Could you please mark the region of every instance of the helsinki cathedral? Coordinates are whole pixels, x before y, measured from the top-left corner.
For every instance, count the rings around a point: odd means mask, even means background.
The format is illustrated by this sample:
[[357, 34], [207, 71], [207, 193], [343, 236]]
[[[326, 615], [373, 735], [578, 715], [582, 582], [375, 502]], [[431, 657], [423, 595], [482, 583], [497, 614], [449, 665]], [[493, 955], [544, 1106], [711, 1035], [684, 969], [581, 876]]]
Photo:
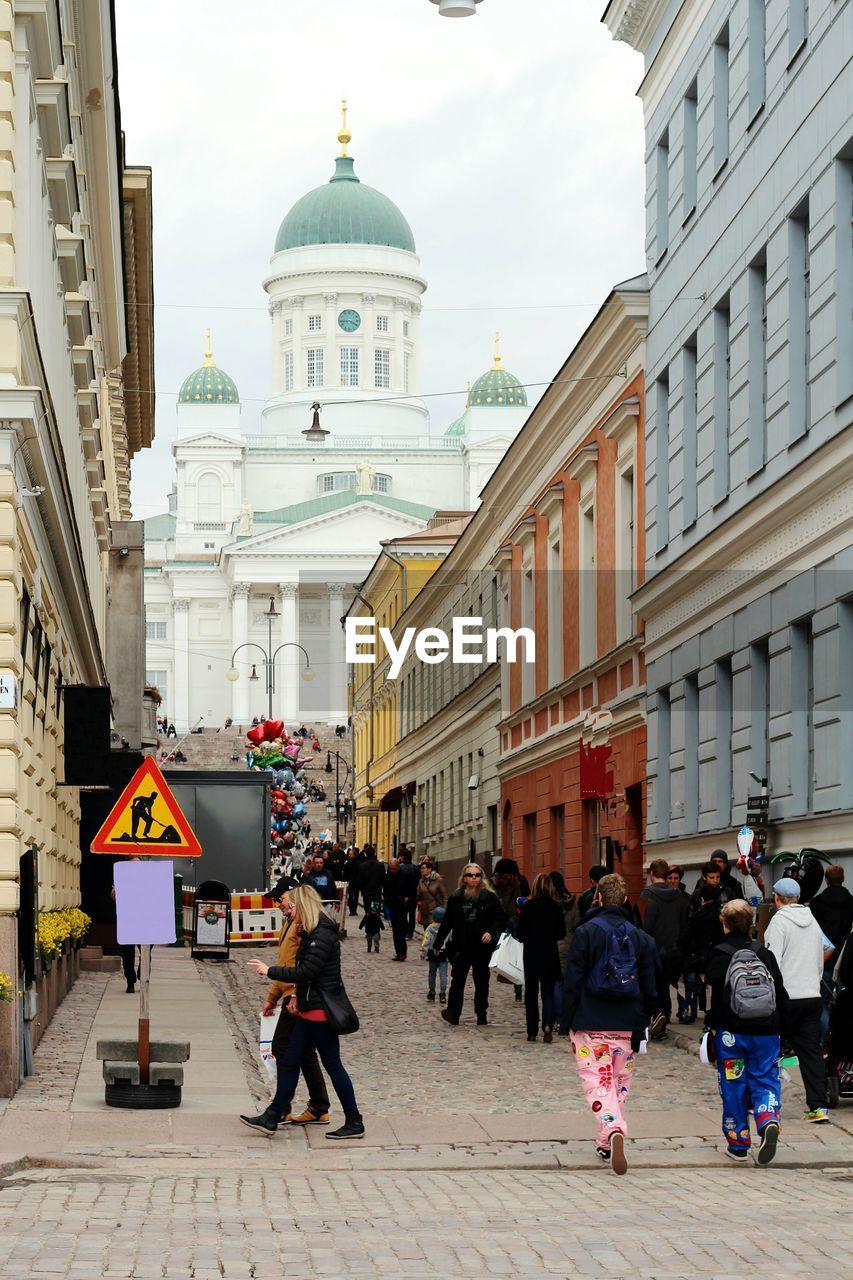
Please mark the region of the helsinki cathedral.
[[347, 674], [340, 621], [386, 540], [417, 534], [435, 524], [436, 512], [473, 511], [484, 486], [528, 415], [526, 391], [495, 354], [491, 367], [471, 385], [462, 415], [440, 434], [431, 430], [428, 408], [420, 396], [420, 302], [427, 287], [410, 223], [389, 197], [362, 182], [349, 155], [346, 107], [331, 179], [299, 198], [280, 223], [265, 280], [272, 339], [271, 393], [263, 408], [261, 434], [244, 433], [237, 382], [216, 363], [209, 336], [202, 364], [187, 376], [179, 391], [174, 445], [176, 475], [167, 513], [145, 520], [146, 681], [160, 688], [165, 713], [180, 732], [198, 723], [221, 725], [229, 715], [240, 725], [268, 711], [264, 652], [274, 654], [275, 712], [289, 723], [346, 722]]

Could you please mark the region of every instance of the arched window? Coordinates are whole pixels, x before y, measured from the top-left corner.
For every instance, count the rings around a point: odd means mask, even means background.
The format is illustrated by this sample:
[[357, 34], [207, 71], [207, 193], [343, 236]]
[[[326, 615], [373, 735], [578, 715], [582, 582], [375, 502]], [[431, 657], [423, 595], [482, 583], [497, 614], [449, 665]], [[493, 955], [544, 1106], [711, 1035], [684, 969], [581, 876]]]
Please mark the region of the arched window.
[[222, 483], [218, 475], [212, 472], [201, 474], [198, 480], [197, 487], [197, 520], [204, 523], [221, 522], [222, 518]]

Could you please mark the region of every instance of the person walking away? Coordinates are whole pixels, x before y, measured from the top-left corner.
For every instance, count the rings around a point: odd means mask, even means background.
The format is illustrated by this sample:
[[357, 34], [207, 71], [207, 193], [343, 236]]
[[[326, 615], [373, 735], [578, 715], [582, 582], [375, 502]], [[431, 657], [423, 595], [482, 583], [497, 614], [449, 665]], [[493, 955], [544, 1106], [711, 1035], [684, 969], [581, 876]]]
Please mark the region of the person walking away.
[[838, 865], [827, 866], [824, 875], [827, 887], [808, 903], [813, 915], [827, 938], [833, 943], [835, 950], [825, 960], [821, 990], [822, 1002], [821, 1025], [821, 1043], [826, 1044], [829, 1022], [829, 1012], [833, 989], [833, 972], [839, 958], [841, 949], [853, 927], [853, 896], [844, 886], [844, 869]]
[[414, 935], [416, 921], [417, 901], [417, 894], [420, 877], [420, 869], [414, 866], [411, 851], [404, 845], [399, 852], [400, 872], [406, 878], [407, 890], [406, 915], [406, 940], [412, 940]]
[[655, 859], [649, 866], [650, 883], [640, 894], [640, 908], [644, 930], [655, 942], [658, 958], [658, 1006], [649, 1028], [651, 1039], [664, 1038], [672, 1013], [670, 987], [673, 982], [677, 984], [681, 966], [680, 944], [689, 911], [688, 897], [667, 883], [668, 864], [662, 859]]
[[380, 934], [385, 927], [378, 905], [373, 903], [363, 917], [359, 925], [359, 929], [365, 929], [368, 954], [372, 951], [378, 954], [380, 950]]
[[446, 939], [441, 951], [434, 955], [435, 941], [441, 923], [446, 913], [444, 907], [438, 906], [433, 909], [431, 922], [426, 929], [421, 946], [421, 955], [429, 962], [427, 1000], [434, 1003], [436, 996], [436, 977], [440, 980], [439, 1001], [443, 1006], [446, 1002], [448, 963], [446, 949]]
[[[328, 1125], [330, 1105], [327, 1089], [315, 1047], [309, 1046], [305, 1051], [301, 1064], [301, 1072], [308, 1090], [308, 1104], [299, 1115], [282, 1115], [280, 1123]], [[279, 1074], [281, 1072], [298, 1016], [287, 1008], [295, 994], [295, 984], [271, 981], [261, 1015], [270, 1016], [283, 1001], [271, 1046]], [[270, 894], [278, 903], [284, 919], [278, 941], [278, 965], [283, 967], [295, 965], [300, 939], [294, 919], [294, 907], [290, 889], [279, 882]]]
[[378, 903], [381, 910], [386, 872], [385, 864], [378, 860], [375, 848], [371, 845], [365, 845], [363, 851], [365, 858], [360, 868], [357, 882], [363, 905], [365, 911], [369, 910], [372, 903]]
[[557, 902], [563, 913], [566, 934], [558, 940], [559, 978], [554, 984], [553, 997], [554, 1002], [553, 1025], [557, 1026], [562, 1021], [562, 1005], [563, 979], [574, 931], [580, 920], [578, 899], [567, 887], [562, 873], [558, 870], [553, 870], [549, 873], [556, 895]]
[[685, 989], [685, 1009], [677, 1014], [679, 1021], [686, 1024], [695, 1022], [699, 1011], [706, 1013], [706, 1000], [705, 977], [711, 952], [723, 939], [723, 930], [720, 918], [721, 905], [718, 888], [707, 885], [701, 887], [699, 906], [688, 919], [682, 941], [682, 965]]
[[710, 953], [707, 976], [711, 991], [711, 1004], [704, 1024], [711, 1034], [713, 1058], [716, 1064], [722, 1108], [722, 1130], [727, 1144], [726, 1153], [732, 1160], [747, 1163], [751, 1144], [749, 1113], [752, 1109], [759, 1142], [756, 1162], [765, 1166], [775, 1157], [780, 1132], [781, 1090], [779, 1069], [780, 1031], [786, 1024], [788, 997], [776, 959], [769, 949], [752, 941], [750, 936], [754, 920], [753, 908], [742, 899], [723, 904], [720, 915], [725, 938]]
[[443, 879], [440, 874], [436, 871], [430, 858], [426, 857], [420, 863], [420, 878], [417, 885], [417, 902], [420, 912], [420, 918], [425, 927], [434, 919], [433, 913], [436, 908], [445, 908], [447, 901], [447, 890]]
[[625, 1107], [633, 1082], [636, 1052], [657, 999], [655, 945], [650, 938], [626, 919], [623, 910], [628, 888], [622, 876], [610, 873], [599, 879], [593, 903], [602, 909], [575, 929], [565, 974], [563, 1032], [569, 1035], [583, 1091], [597, 1124], [597, 1155], [610, 1163], [614, 1174], [624, 1175], [628, 1168], [624, 1145], [628, 1134]]
[[[508, 858], [501, 858], [495, 863], [492, 874], [492, 887], [499, 900], [507, 922], [507, 929], [514, 935], [516, 934], [519, 909], [518, 898], [530, 896], [530, 888], [526, 879], [522, 876], [516, 860]], [[516, 1002], [521, 1003], [523, 996], [523, 986], [514, 984], [514, 993]]]
[[791, 877], [783, 877], [774, 885], [773, 893], [776, 910], [766, 929], [764, 943], [777, 960], [789, 999], [788, 1018], [784, 1037], [797, 1056], [806, 1093], [807, 1109], [804, 1119], [813, 1123], [828, 1123], [826, 1070], [821, 1048], [820, 1028], [822, 1003], [821, 992], [824, 964], [823, 932], [808, 907], [800, 903], [800, 885]]
[[438, 959], [446, 939], [452, 932], [451, 957], [451, 978], [447, 1008], [441, 1011], [442, 1018], [453, 1026], [458, 1025], [463, 1007], [465, 987], [469, 973], [473, 973], [474, 989], [474, 1003], [477, 1025], [484, 1026], [488, 1023], [488, 999], [490, 978], [489, 961], [506, 919], [497, 896], [485, 882], [483, 869], [477, 864], [469, 863], [462, 871], [458, 887], [449, 897], [444, 918], [440, 923], [433, 947], [433, 956]]
[[339, 932], [337, 926], [323, 910], [320, 896], [309, 885], [301, 885], [291, 893], [293, 917], [300, 939], [295, 964], [287, 966], [268, 966], [256, 958], [247, 963], [257, 974], [274, 982], [295, 983], [296, 991], [287, 1006], [296, 1019], [287, 1050], [279, 1068], [277, 1089], [272, 1102], [259, 1116], [239, 1116], [243, 1123], [270, 1137], [274, 1135], [283, 1117], [289, 1114], [303, 1059], [308, 1048], [315, 1047], [346, 1115], [344, 1125], [326, 1134], [327, 1139], [364, 1138], [365, 1129], [351, 1080], [341, 1061], [339, 1037], [330, 1027], [322, 996], [345, 995], [341, 973]]
[[519, 915], [517, 935], [523, 946], [524, 992], [528, 1042], [536, 1042], [538, 1038], [541, 992], [541, 1017], [544, 1043], [551, 1043], [553, 1038], [554, 1012], [553, 987], [561, 976], [558, 948], [559, 941], [565, 936], [565, 920], [549, 874], [541, 873], [535, 877], [530, 897], [523, 903]]
[[350, 916], [357, 916], [358, 904], [358, 881], [361, 865], [358, 859], [357, 850], [353, 847], [349, 847], [346, 853], [346, 858], [342, 873], [346, 886], [347, 909]]
[[390, 858], [388, 866], [388, 871], [385, 881], [385, 901], [389, 909], [395, 955], [393, 959], [397, 961], [405, 961], [407, 957], [407, 942], [406, 931], [409, 885], [409, 877], [402, 869], [398, 858]]

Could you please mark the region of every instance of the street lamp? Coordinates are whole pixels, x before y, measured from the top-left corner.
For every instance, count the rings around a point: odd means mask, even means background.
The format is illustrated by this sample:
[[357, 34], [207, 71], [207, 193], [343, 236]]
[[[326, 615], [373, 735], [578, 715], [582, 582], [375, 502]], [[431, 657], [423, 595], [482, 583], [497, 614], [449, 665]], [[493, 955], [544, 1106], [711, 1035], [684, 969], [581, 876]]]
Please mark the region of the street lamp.
[[439, 6], [439, 12], [440, 16], [451, 17], [465, 17], [475, 15], [476, 11], [475, 5], [481, 2], [481, 0], [431, 0], [431, 2]]
[[[327, 751], [327, 760], [322, 770], [327, 774], [331, 774], [333, 770], [332, 761], [332, 753], [335, 758], [334, 772], [335, 776], [335, 798], [334, 802], [335, 830], [335, 840], [339, 842], [341, 818], [346, 816], [346, 807], [341, 797], [341, 784], [339, 774], [341, 763], [346, 771], [343, 783], [344, 788], [350, 777], [351, 771], [349, 763], [341, 757], [338, 752]], [[327, 816], [332, 817], [332, 807], [331, 802], [327, 807]]]
[[326, 438], [330, 433], [320, 426], [320, 416], [321, 406], [319, 402], [314, 402], [311, 407], [312, 411], [312, 422], [310, 427], [302, 432], [308, 442], [312, 443], [323, 444]]
[[[284, 642], [272, 652], [272, 634], [273, 622], [281, 617], [275, 608], [274, 599], [271, 595], [269, 607], [264, 615], [268, 622], [268, 649], [255, 642], [247, 642], [237, 647], [231, 655], [231, 668], [225, 673], [228, 680], [233, 683], [240, 679], [240, 673], [235, 664], [236, 657], [240, 650], [249, 647], [257, 648], [262, 653], [265, 666], [266, 687], [268, 696], [268, 718], [273, 719], [273, 696], [275, 692], [275, 663], [279, 653], [287, 647], [297, 647], [305, 657], [306, 667], [301, 673], [301, 678], [310, 683], [315, 677], [315, 672], [311, 669], [309, 656], [307, 650], [296, 642]], [[255, 682], [259, 679], [255, 664], [253, 664], [248, 679]]]

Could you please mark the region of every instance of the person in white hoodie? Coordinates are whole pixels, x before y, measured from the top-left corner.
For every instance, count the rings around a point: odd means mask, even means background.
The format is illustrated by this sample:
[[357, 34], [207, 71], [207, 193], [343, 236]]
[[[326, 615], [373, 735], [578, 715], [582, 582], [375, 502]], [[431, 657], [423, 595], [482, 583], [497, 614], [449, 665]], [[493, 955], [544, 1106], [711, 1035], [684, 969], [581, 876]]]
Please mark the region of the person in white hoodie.
[[815, 1123], [828, 1123], [826, 1073], [820, 1042], [821, 997], [820, 987], [824, 964], [823, 933], [809, 908], [799, 902], [800, 886], [792, 877], [784, 877], [775, 884], [773, 893], [776, 910], [765, 932], [764, 944], [776, 957], [789, 998], [789, 1013], [783, 1037], [797, 1055], [807, 1098], [806, 1120]]

